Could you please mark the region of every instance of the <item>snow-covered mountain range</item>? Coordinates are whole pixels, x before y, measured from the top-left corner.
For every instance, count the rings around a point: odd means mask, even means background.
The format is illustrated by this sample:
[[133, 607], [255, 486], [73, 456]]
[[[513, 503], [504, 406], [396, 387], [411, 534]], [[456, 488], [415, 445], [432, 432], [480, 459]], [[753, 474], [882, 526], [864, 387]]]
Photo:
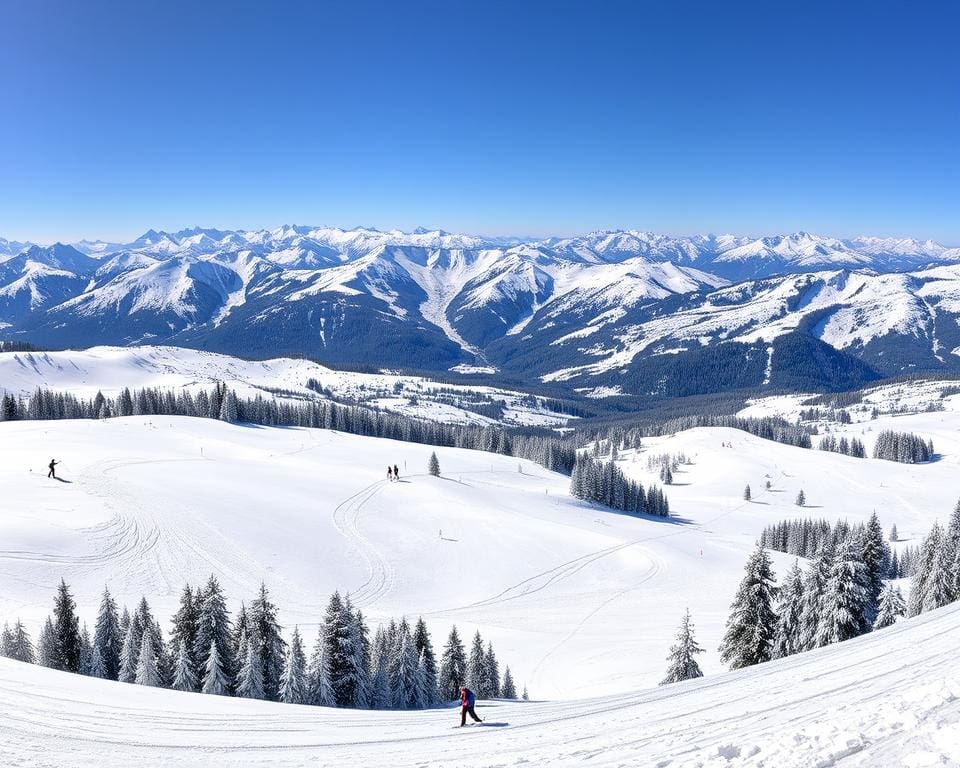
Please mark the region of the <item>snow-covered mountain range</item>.
[[[410, 232], [286, 226], [274, 230], [240, 231], [195, 228], [172, 233], [150, 230], [129, 244], [94, 241], [43, 246], [0, 239], [0, 324], [4, 337], [52, 347], [169, 343], [255, 357], [295, 353], [334, 363], [358, 363], [436, 370], [468, 365], [539, 377], [558, 386], [640, 394], [675, 394], [788, 382], [796, 377], [800, 357], [812, 385], [837, 386], [909, 370], [959, 367], [960, 251], [929, 241], [864, 237], [844, 240], [800, 233], [759, 238], [720, 235], [677, 237], [633, 231], [599, 232], [579, 237], [532, 240], [485, 238], [420, 229]], [[677, 389], [693, 352], [700, 367], [718, 371], [708, 383], [689, 382]]]

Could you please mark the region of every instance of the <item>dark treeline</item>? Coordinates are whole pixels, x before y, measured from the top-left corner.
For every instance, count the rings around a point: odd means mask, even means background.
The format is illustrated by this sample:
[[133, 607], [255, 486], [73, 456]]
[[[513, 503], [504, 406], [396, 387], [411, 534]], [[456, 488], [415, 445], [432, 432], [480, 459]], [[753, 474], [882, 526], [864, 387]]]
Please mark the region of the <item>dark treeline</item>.
[[866, 458], [866, 453], [865, 448], [862, 442], [856, 438], [849, 439], [845, 436], [841, 436], [838, 440], [834, 435], [829, 435], [822, 438], [818, 445], [819, 450], [834, 452], [858, 458]]
[[22, 341], [6, 341], [0, 340], [0, 352], [39, 352], [46, 351], [39, 347]]
[[577, 498], [598, 503], [611, 508], [637, 514], [646, 514], [664, 517], [669, 516], [669, 505], [666, 497], [658, 487], [652, 485], [645, 489], [640, 483], [627, 478], [612, 460], [604, 462], [596, 460], [585, 454], [579, 454], [571, 476], [570, 493]]
[[62, 580], [55, 597], [53, 613], [41, 627], [36, 646], [20, 620], [4, 626], [0, 643], [2, 655], [59, 670], [129, 683], [201, 693], [326, 706], [377, 709], [421, 709], [459, 698], [459, 686], [468, 684], [480, 698], [519, 698], [509, 666], [502, 671], [492, 646], [475, 633], [468, 654], [454, 626], [438, 661], [426, 623], [421, 618], [412, 628], [405, 618], [378, 627], [372, 639], [361, 611], [336, 592], [330, 598], [310, 655], [296, 626], [285, 641], [268, 589], [262, 585], [256, 598], [231, 617], [219, 582], [212, 576], [204, 586], [195, 590], [185, 586], [166, 641], [145, 597], [131, 613], [125, 606], [121, 611], [108, 590], [104, 590], [92, 636], [85, 623], [82, 627], [70, 589]]
[[224, 385], [218, 385], [209, 392], [201, 391], [196, 396], [185, 390], [176, 392], [157, 388], [125, 389], [116, 397], [106, 397], [101, 392], [91, 399], [80, 399], [68, 393], [39, 389], [26, 401], [6, 393], [0, 401], [0, 420], [39, 419], [88, 419], [140, 415], [166, 415], [200, 417], [270, 426], [293, 426], [331, 429], [353, 434], [447, 447], [469, 448], [532, 460], [548, 469], [570, 475], [576, 460], [576, 451], [569, 439], [562, 439], [544, 434], [523, 434], [499, 428], [453, 425], [421, 420], [368, 407], [341, 405], [324, 401], [285, 402], [261, 397], [242, 399]]
[[912, 433], [885, 430], [879, 433], [874, 447], [873, 458], [883, 459], [905, 463], [916, 463], [930, 461], [935, 454], [932, 440], [925, 441], [920, 437]]
[[838, 410], [831, 408], [823, 411], [819, 408], [812, 407], [807, 409], [802, 409], [799, 414], [800, 421], [817, 421], [822, 420], [837, 422], [841, 424], [849, 424], [853, 422], [849, 412], [842, 408]]

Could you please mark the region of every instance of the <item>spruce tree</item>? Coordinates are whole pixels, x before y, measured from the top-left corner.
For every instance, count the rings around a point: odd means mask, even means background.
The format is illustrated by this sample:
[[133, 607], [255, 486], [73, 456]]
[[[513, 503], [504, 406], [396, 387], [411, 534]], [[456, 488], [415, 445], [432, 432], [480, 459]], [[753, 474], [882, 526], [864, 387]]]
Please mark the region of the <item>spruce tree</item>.
[[229, 695], [231, 690], [231, 681], [220, 656], [219, 645], [215, 636], [211, 638], [209, 647], [205, 656], [204, 671], [201, 688], [201, 693], [216, 695]]
[[105, 588], [102, 596], [94, 632], [94, 651], [99, 653], [107, 679], [116, 680], [119, 674], [121, 653], [124, 638], [120, 630], [117, 606], [108, 589]]
[[424, 659], [424, 669], [429, 695], [424, 706], [430, 706], [435, 702], [438, 681], [436, 660], [429, 631], [424, 620], [420, 616], [414, 630], [414, 640], [418, 654], [422, 654]]
[[872, 625], [876, 617], [885, 573], [889, 563], [889, 548], [884, 540], [882, 528], [874, 511], [866, 525], [862, 540], [862, 560], [866, 569], [868, 594], [865, 614], [866, 622], [864, 631]]
[[901, 593], [899, 589], [891, 584], [887, 584], [882, 591], [879, 606], [879, 610], [873, 626], [874, 631], [893, 625], [897, 619], [905, 614], [905, 604]]
[[354, 652], [354, 636], [351, 626], [352, 617], [337, 591], [330, 597], [324, 619], [324, 636], [326, 647], [326, 662], [328, 667], [330, 683], [333, 689], [335, 705], [341, 707], [353, 707], [357, 693], [357, 680], [352, 656]]
[[528, 686], [524, 685], [522, 694], [521, 699], [524, 701], [529, 701], [529, 696], [528, 692], [527, 687]]
[[285, 644], [281, 636], [281, 631], [277, 618], [277, 609], [270, 599], [265, 584], [261, 583], [260, 591], [256, 599], [251, 603], [249, 611], [250, 633], [251, 641], [256, 648], [261, 670], [263, 697], [273, 701], [279, 700], [279, 691], [285, 653]]
[[694, 657], [699, 653], [703, 653], [703, 649], [698, 645], [695, 639], [689, 610], [687, 610], [682, 619], [680, 628], [676, 637], [676, 643], [672, 646], [668, 657], [669, 665], [666, 675], [660, 685], [670, 684], [684, 680], [702, 677], [702, 672]]
[[[423, 709], [429, 707], [433, 699], [433, 691], [427, 671], [425, 656], [424, 651], [420, 651], [415, 674], [414, 701], [414, 708], [419, 709]], [[412, 651], [416, 652], [416, 646], [414, 642]]]
[[135, 678], [136, 684], [155, 687], [159, 687], [161, 683], [157, 662], [157, 655], [153, 643], [153, 636], [151, 632], [144, 631], [137, 664]]
[[773, 658], [783, 658], [803, 650], [802, 632], [803, 600], [803, 577], [797, 560], [784, 577], [783, 585], [780, 592], [777, 612], [778, 618], [773, 650]]
[[824, 547], [816, 557], [808, 570], [803, 582], [802, 599], [800, 645], [799, 650], [810, 650], [819, 646], [822, 635], [820, 626], [823, 618], [824, 603], [828, 584], [832, 570], [833, 553], [828, 547]]
[[394, 650], [391, 666], [391, 686], [393, 693], [393, 707], [397, 709], [413, 709], [418, 707], [417, 694], [418, 690], [417, 673], [419, 660], [414, 641], [406, 622], [401, 622], [398, 643]]
[[467, 664], [467, 680], [466, 685], [474, 691], [478, 698], [487, 698], [489, 694], [486, 688], [486, 681], [485, 666], [486, 656], [481, 635], [478, 629], [474, 636]]
[[743, 499], [746, 501], [751, 501], [752, 496], [751, 493], [751, 489], [749, 483], [745, 487], [743, 494]]
[[798, 494], [795, 501], [796, 505], [801, 507], [805, 506], [806, 501], [805, 492], [801, 489]]
[[890, 531], [889, 536], [889, 542], [897, 542], [899, 539], [898, 535], [897, 526], [893, 524]]
[[55, 632], [52, 619], [48, 616], [42, 627], [38, 637], [37, 654], [37, 663], [42, 666], [52, 668], [56, 668], [58, 663]]
[[863, 561], [856, 541], [849, 539], [841, 544], [834, 558], [821, 607], [821, 616], [816, 643], [818, 647], [846, 640], [857, 636], [868, 629], [867, 617], [870, 583], [868, 571]]
[[517, 699], [517, 693], [514, 681], [509, 666], [506, 666], [504, 672], [501, 688], [501, 694], [502, 698], [512, 700]]
[[320, 706], [336, 706], [334, 690], [331, 681], [325, 626], [321, 625], [308, 668], [308, 699], [307, 703]]
[[[209, 686], [215, 688], [217, 693], [223, 688], [225, 694], [232, 691], [236, 666], [232, 650], [231, 635], [231, 624], [221, 588], [215, 577], [211, 575], [203, 591], [198, 612], [197, 630], [194, 647], [194, 655], [201, 672], [201, 685], [205, 690]], [[215, 663], [210, 663], [211, 646], [216, 646], [217, 653]]]
[[93, 648], [88, 674], [92, 677], [103, 679], [109, 679], [108, 675], [108, 671], [102, 657], [99, 647], [95, 646]]
[[78, 672], [80, 663], [81, 647], [81, 639], [78, 618], [75, 611], [75, 604], [68, 587], [61, 578], [54, 604], [54, 640], [55, 644], [54, 657], [54, 668], [65, 671]]
[[84, 623], [80, 637], [80, 657], [78, 671], [81, 674], [89, 676], [91, 668], [93, 656], [93, 644], [86, 623]]
[[[389, 672], [391, 649], [391, 644], [383, 627], [379, 627], [375, 635], [372, 652], [370, 694], [370, 707], [374, 709], [388, 709], [391, 705], [393, 698]], [[437, 696], [434, 691], [433, 697]]]
[[438, 685], [440, 701], [452, 701], [459, 698], [461, 686], [466, 684], [467, 674], [467, 662], [465, 649], [459, 637], [456, 626], [453, 626], [441, 657]]
[[428, 473], [432, 476], [438, 477], [441, 475], [439, 462], [435, 452], [432, 452], [429, 459], [428, 464]]
[[137, 663], [139, 658], [140, 648], [142, 642], [143, 630], [139, 616], [135, 614], [129, 618], [127, 630], [121, 650], [118, 677], [119, 682], [131, 683], [135, 682]]
[[11, 659], [31, 664], [35, 663], [35, 654], [33, 645], [31, 639], [22, 622], [18, 618], [10, 632], [7, 645], [4, 650], [4, 655]]
[[292, 704], [306, 704], [307, 698], [306, 660], [302, 640], [297, 627], [294, 627], [284, 664], [280, 688], [280, 700], [285, 703]]
[[256, 642], [248, 641], [246, 645], [246, 653], [238, 675], [236, 689], [237, 695], [244, 698], [259, 699], [265, 698], [263, 674], [263, 667]]
[[368, 631], [363, 618], [362, 613], [359, 609], [353, 609], [348, 597], [345, 603], [349, 625], [349, 647], [348, 660], [355, 683], [355, 687], [351, 707], [364, 709], [370, 707], [370, 655]]
[[484, 687], [487, 698], [496, 698], [500, 696], [500, 681], [499, 664], [494, 652], [491, 642], [488, 641], [487, 650], [484, 659]]
[[731, 607], [731, 614], [727, 622], [725, 634], [719, 648], [722, 662], [729, 663], [731, 670], [768, 661], [771, 657], [777, 618], [772, 605], [776, 590], [770, 560], [764, 548], [759, 544], [746, 565], [746, 572]]
[[[190, 670], [190, 675], [180, 674], [182, 684], [191, 679], [195, 687], [201, 668], [197, 661], [196, 650], [196, 641], [199, 618], [198, 606], [193, 593], [189, 585], [185, 585], [181, 593], [179, 608], [172, 618], [171, 646], [174, 650], [174, 656], [175, 678], [180, 672], [181, 663], [188, 665]], [[177, 690], [188, 690], [182, 687]], [[181, 655], [185, 659], [181, 662]]]
[[193, 692], [197, 690], [198, 686], [197, 678], [194, 668], [194, 664], [191, 658], [192, 654], [188, 650], [188, 643], [180, 641], [177, 645], [177, 655], [175, 661], [171, 688], [181, 691]]

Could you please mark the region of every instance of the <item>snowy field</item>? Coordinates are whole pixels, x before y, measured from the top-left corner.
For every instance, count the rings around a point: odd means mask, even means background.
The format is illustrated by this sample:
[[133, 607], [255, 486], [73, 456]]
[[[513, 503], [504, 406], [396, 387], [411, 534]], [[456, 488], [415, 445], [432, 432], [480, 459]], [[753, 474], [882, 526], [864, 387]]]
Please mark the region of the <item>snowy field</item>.
[[[441, 384], [422, 377], [387, 373], [363, 373], [335, 370], [307, 360], [282, 358], [254, 362], [215, 353], [168, 346], [101, 347], [53, 352], [0, 352], [0, 391], [28, 398], [38, 387], [66, 391], [83, 398], [93, 398], [98, 391], [113, 397], [125, 388], [157, 387], [170, 390], [208, 391], [218, 382], [224, 382], [242, 398], [262, 397], [295, 400], [319, 398], [318, 393], [306, 385], [313, 378], [338, 401], [360, 403], [418, 418], [449, 423], [487, 425], [496, 423], [548, 427], [567, 423], [569, 416], [552, 412], [525, 393], [491, 387]], [[498, 420], [470, 409], [472, 405], [483, 405], [498, 401], [504, 409]]]
[[54, 768], [95, 765], [100, 768], [268, 766], [272, 768], [366, 766], [381, 768], [468, 766], [624, 766], [808, 768], [838, 766], [865, 768], [918, 768], [960, 765], [960, 669], [955, 660], [960, 630], [959, 603], [858, 639], [754, 667], [665, 687], [570, 702], [481, 702], [478, 708], [487, 725], [455, 728], [456, 711], [375, 712], [306, 707], [175, 692], [93, 679], [0, 659], [0, 764], [14, 768]]
[[[207, 420], [171, 417], [77, 421], [0, 423], [0, 473], [6, 513], [0, 519], [0, 618], [26, 620], [34, 631], [50, 609], [55, 584], [63, 577], [72, 586], [82, 615], [92, 621], [103, 585], [131, 607], [145, 593], [159, 617], [172, 615], [182, 583], [200, 584], [212, 571], [220, 578], [234, 610], [265, 581], [280, 605], [282, 621], [311, 633], [332, 590], [348, 591], [373, 625], [393, 615], [425, 616], [439, 646], [453, 622], [467, 636], [479, 629], [532, 694], [542, 698], [571, 698], [629, 690], [658, 682], [665, 668], [664, 658], [682, 613], [689, 606], [706, 653], [702, 665], [707, 673], [721, 670], [716, 650], [743, 564], [765, 524], [799, 516], [864, 521], [875, 508], [885, 529], [896, 523], [903, 543], [918, 543], [935, 519], [945, 520], [957, 497], [960, 415], [935, 413], [870, 421], [878, 431], [889, 421], [934, 439], [941, 460], [925, 465], [906, 465], [789, 447], [730, 429], [697, 429], [650, 441], [638, 457], [625, 451], [619, 463], [624, 472], [650, 483], [645, 453], [685, 453], [694, 462], [675, 474], [669, 494], [674, 519], [640, 519], [589, 506], [567, 495], [568, 479], [525, 461], [477, 451], [438, 449], [443, 478], [424, 474], [431, 447], [316, 430], [245, 427]], [[45, 479], [45, 465], [52, 455], [62, 460], [63, 483]], [[387, 483], [384, 468], [398, 463], [404, 482]], [[782, 572], [792, 558], [774, 553], [775, 566]], [[809, 502], [803, 510], [793, 504], [801, 487]], [[753, 486], [753, 502], [741, 499], [745, 484]]]

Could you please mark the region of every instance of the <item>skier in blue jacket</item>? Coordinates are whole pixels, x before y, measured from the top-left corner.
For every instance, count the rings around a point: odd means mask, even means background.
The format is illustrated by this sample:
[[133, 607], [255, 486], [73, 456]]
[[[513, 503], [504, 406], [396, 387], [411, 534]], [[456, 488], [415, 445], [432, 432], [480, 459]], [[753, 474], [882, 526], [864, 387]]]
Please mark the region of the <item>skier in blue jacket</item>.
[[461, 727], [465, 726], [468, 712], [475, 722], [483, 722], [477, 715], [474, 709], [476, 698], [473, 692], [465, 686], [461, 688]]

